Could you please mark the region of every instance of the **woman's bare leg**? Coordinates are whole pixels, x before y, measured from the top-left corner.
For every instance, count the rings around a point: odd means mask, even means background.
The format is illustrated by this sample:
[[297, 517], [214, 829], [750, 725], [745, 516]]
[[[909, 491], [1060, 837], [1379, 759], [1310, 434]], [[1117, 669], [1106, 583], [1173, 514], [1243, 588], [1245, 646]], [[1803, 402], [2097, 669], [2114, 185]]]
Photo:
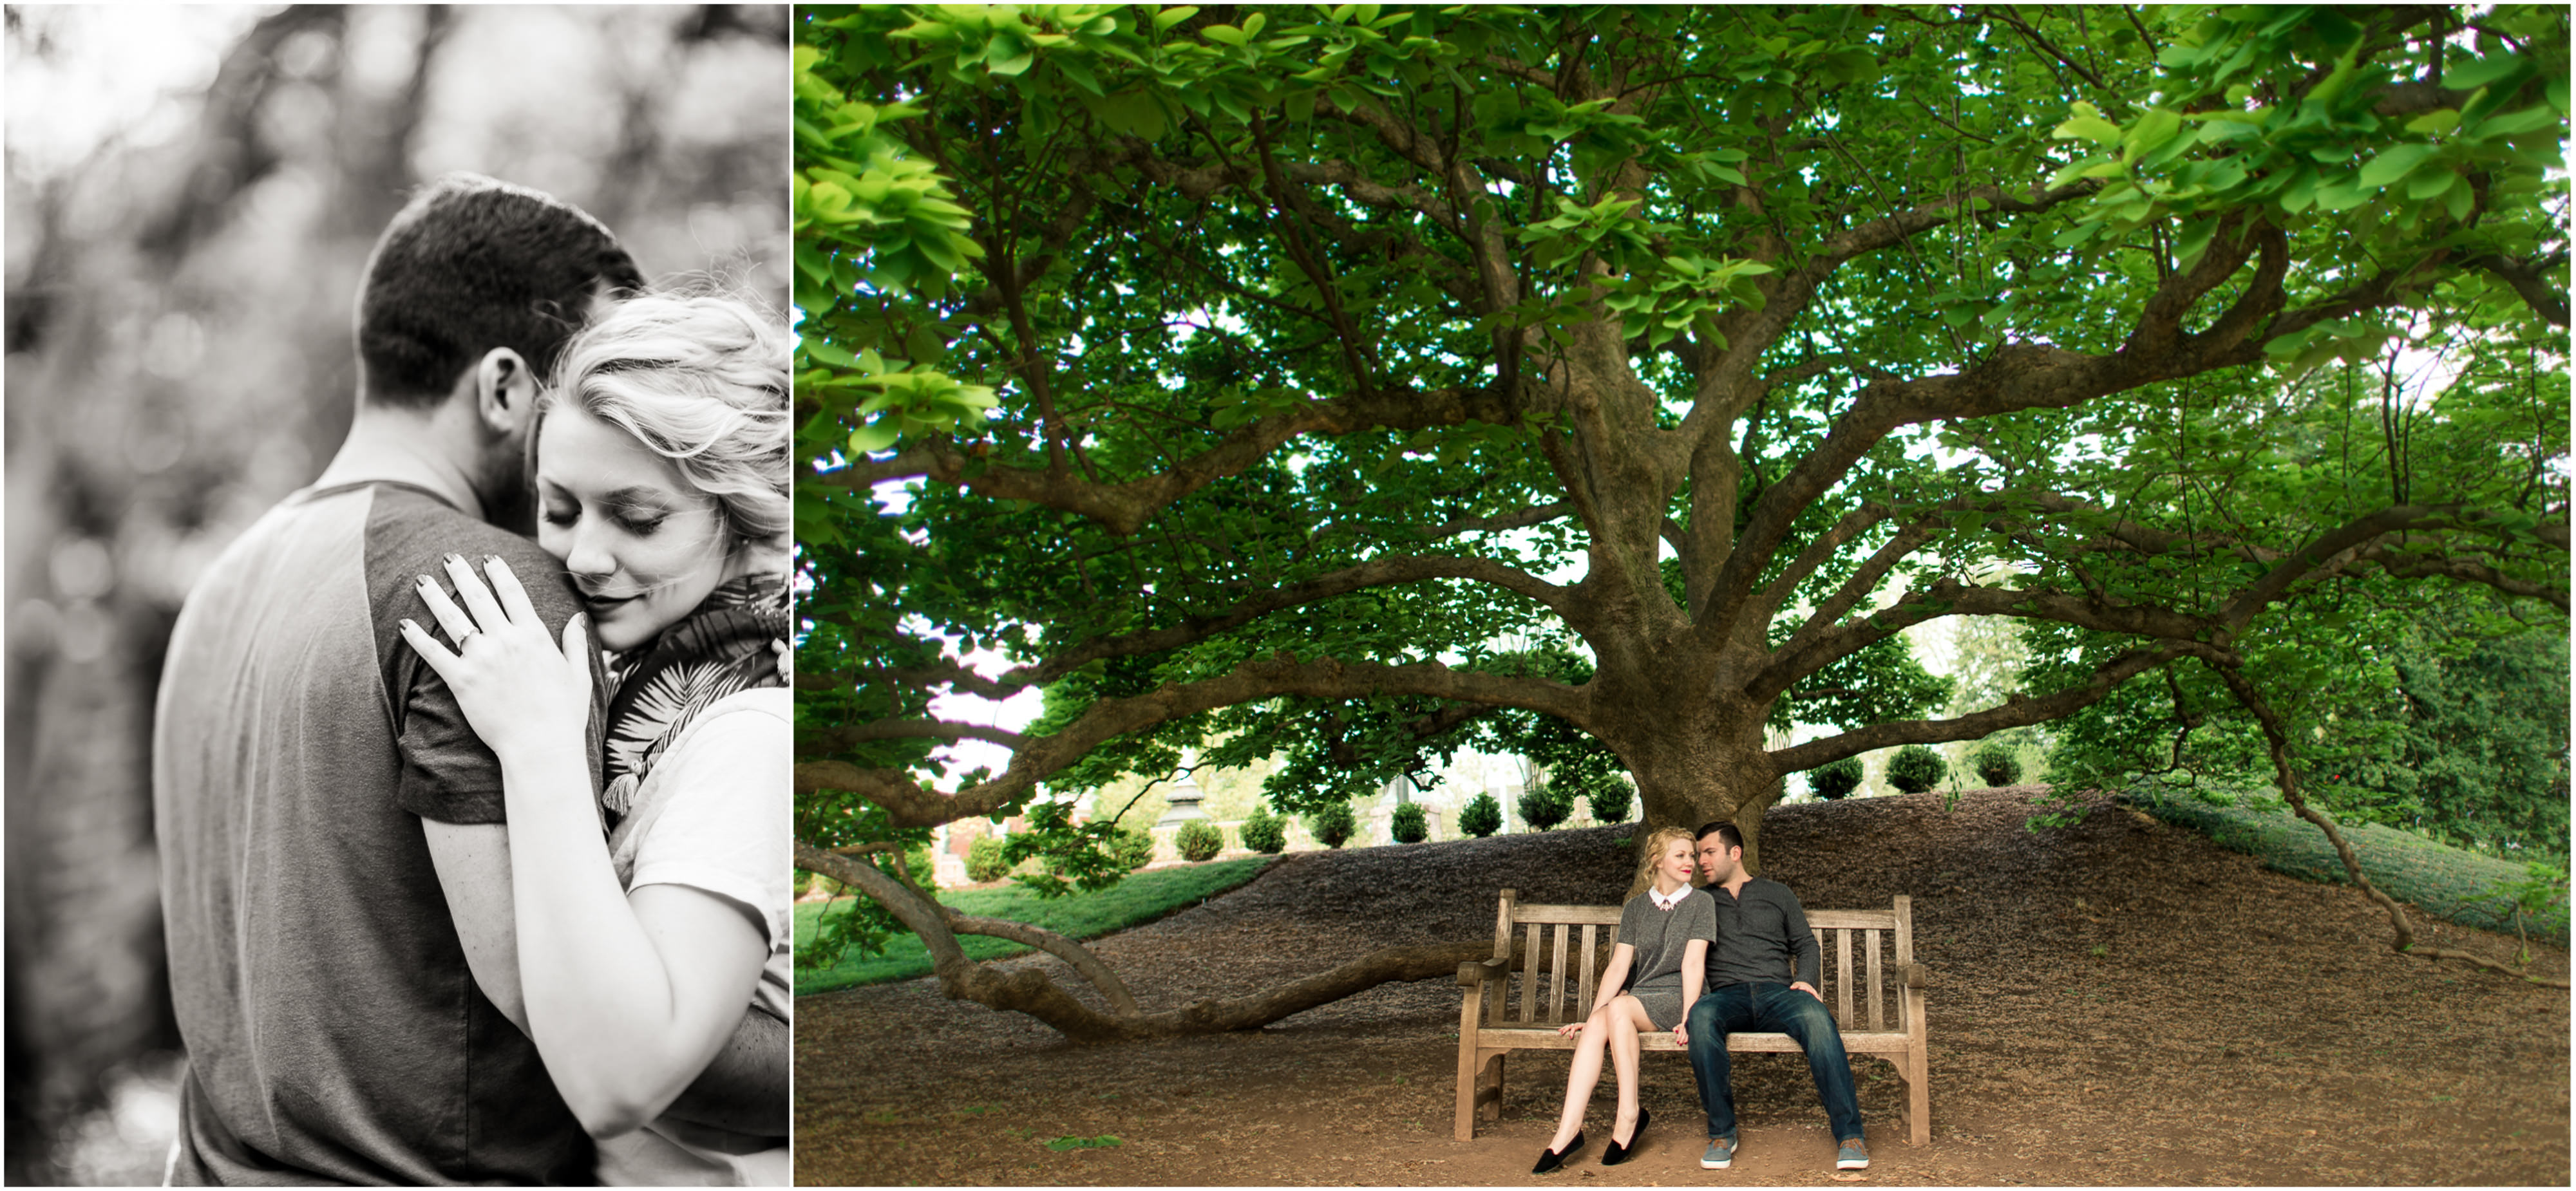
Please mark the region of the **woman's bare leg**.
[[1597, 1084], [1605, 1048], [1617, 1012], [1614, 1005], [1594, 1012], [1588, 1019], [1574, 1050], [1566, 1098], [1558, 1129], [1547, 1148], [1561, 1151], [1580, 1131], [1589, 1099]]
[[1623, 1145], [1634, 1139], [1634, 1125], [1638, 1115], [1639, 1072], [1641, 1053], [1641, 1031], [1653, 1031], [1656, 1027], [1637, 998], [1623, 993], [1607, 1008], [1610, 1018], [1608, 1044], [1617, 1080], [1617, 1109], [1611, 1138]]

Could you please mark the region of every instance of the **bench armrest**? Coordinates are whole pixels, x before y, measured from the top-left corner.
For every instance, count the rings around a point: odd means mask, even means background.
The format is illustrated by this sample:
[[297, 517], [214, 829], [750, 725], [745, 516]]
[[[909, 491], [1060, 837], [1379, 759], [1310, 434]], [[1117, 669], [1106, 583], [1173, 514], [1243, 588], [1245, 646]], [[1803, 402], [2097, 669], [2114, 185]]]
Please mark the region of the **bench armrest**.
[[1483, 960], [1461, 963], [1457, 973], [1457, 983], [1463, 987], [1475, 987], [1487, 981], [1507, 979], [1510, 961], [1506, 956]]
[[1920, 989], [1932, 987], [1935, 983], [1934, 975], [1931, 969], [1920, 963], [1910, 963], [1901, 967], [1898, 972], [1898, 982], [1903, 988]]

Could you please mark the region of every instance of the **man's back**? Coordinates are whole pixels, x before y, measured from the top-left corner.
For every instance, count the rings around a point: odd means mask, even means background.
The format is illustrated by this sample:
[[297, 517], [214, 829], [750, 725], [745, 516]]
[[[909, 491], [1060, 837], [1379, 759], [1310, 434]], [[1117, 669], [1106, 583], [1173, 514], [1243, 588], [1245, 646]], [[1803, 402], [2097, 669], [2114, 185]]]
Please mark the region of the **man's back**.
[[[500, 821], [498, 770], [441, 688], [389, 629], [400, 615], [419, 616], [410, 585], [444, 551], [502, 555], [527, 576], [559, 573], [534, 546], [402, 485], [367, 484], [299, 493], [268, 514], [212, 565], [190, 596], [171, 639], [155, 722], [154, 791], [174, 1000], [187, 1051], [178, 1183], [587, 1183], [592, 1146], [554, 1090], [531, 1043], [475, 986], [424, 838], [422, 816], [463, 824]], [[557, 626], [573, 606], [559, 585], [530, 582], [531, 595]]]

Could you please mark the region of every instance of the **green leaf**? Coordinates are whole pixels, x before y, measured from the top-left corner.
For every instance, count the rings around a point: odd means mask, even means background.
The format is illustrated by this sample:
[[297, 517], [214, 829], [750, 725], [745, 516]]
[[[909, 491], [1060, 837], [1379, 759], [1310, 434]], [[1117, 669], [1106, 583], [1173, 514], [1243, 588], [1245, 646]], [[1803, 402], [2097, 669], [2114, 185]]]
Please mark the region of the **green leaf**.
[[2406, 195], [2411, 200], [2421, 201], [2435, 198], [2446, 192], [2453, 185], [2462, 183], [2460, 175], [2447, 169], [2418, 171], [2408, 181]]
[[2218, 221], [2215, 217], [2205, 217], [2185, 223], [2176, 240], [2177, 268], [2186, 271], [2192, 269], [2199, 261], [2211, 243]]
[[851, 452], [855, 455], [867, 455], [893, 447], [899, 436], [892, 418], [880, 418], [852, 432], [848, 441]]
[[1194, 6], [1181, 6], [1161, 10], [1153, 16], [1156, 32], [1164, 32], [1196, 15], [1200, 10]]
[[2494, 114], [2481, 121], [2474, 128], [2474, 134], [2482, 139], [2515, 135], [2543, 128], [2558, 122], [2558, 112], [2548, 105], [2540, 104], [2514, 112]]
[[2497, 53], [2461, 64], [2448, 66], [2443, 72], [2442, 85], [2446, 90], [2469, 91], [2495, 84], [2519, 73], [2528, 63], [2526, 59], [2510, 53]]
[[2160, 147], [2175, 137], [2182, 127], [2182, 119], [2179, 114], [2165, 109], [2151, 109], [2141, 116], [2123, 139], [2124, 148], [2131, 157], [2140, 157]]
[[2460, 122], [2460, 113], [2453, 109], [2438, 109], [2420, 115], [2407, 122], [2405, 128], [2409, 131], [2421, 135], [2436, 136], [2448, 133], [2457, 128]]
[[2431, 145], [2410, 143], [2393, 146], [2383, 151], [2360, 170], [2357, 183], [2362, 187], [2375, 189], [2385, 187], [2403, 178], [2432, 155], [2434, 149]]
[[2120, 128], [2107, 120], [2089, 103], [2078, 102], [2071, 107], [2075, 114], [2051, 131], [2051, 139], [2084, 139], [2106, 146], [2118, 146], [2122, 135]]

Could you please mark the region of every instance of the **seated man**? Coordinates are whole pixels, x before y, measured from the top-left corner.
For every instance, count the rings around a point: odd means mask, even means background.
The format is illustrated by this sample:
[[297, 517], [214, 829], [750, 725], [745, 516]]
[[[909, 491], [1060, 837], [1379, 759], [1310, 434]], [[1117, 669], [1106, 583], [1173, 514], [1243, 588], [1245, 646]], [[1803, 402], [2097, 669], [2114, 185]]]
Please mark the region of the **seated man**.
[[1727, 1036], [1730, 1032], [1779, 1032], [1796, 1039], [1806, 1053], [1817, 1091], [1839, 1144], [1836, 1167], [1845, 1170], [1866, 1169], [1868, 1158], [1852, 1077], [1839, 1033], [1816, 989], [1821, 952], [1796, 897], [1781, 883], [1751, 877], [1742, 864], [1742, 834], [1733, 823], [1714, 822], [1699, 828], [1697, 854], [1706, 886], [1717, 907], [1717, 941], [1707, 952], [1705, 993], [1687, 1014], [1688, 1049], [1712, 1140], [1700, 1165], [1714, 1170], [1729, 1167], [1739, 1142], [1730, 1087]]

